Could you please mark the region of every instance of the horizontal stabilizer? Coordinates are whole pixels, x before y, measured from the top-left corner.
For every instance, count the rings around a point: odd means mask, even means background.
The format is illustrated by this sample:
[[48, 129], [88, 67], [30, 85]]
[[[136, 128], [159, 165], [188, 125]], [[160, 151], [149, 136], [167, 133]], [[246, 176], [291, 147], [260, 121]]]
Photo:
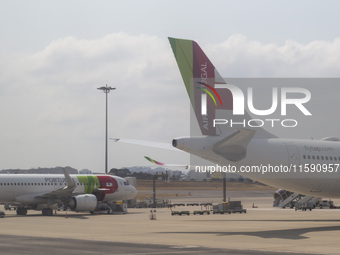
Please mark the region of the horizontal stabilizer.
[[246, 157], [246, 150], [249, 143], [253, 137], [255, 133], [255, 130], [243, 129], [238, 129], [235, 133], [225, 138], [212, 146], [212, 150], [217, 154], [232, 162], [240, 161]]

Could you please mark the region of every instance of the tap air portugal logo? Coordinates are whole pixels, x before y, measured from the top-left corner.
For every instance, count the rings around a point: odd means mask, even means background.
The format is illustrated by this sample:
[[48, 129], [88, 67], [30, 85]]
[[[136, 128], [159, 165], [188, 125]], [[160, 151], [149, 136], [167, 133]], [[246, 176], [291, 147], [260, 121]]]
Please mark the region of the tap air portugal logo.
[[[201, 109], [201, 113], [202, 115], [206, 115], [207, 113], [207, 96], [205, 95], [209, 95], [213, 101], [216, 107], [217, 105], [217, 103], [214, 96], [213, 96], [211, 92], [210, 93], [207, 89], [200, 87], [196, 87], [199, 89], [205, 92], [201, 94], [201, 105], [202, 105]], [[219, 101], [221, 106], [222, 106], [222, 101], [220, 96], [216, 90], [211, 86], [205, 83], [201, 82], [196, 82], [198, 83], [202, 85], [203, 85], [209, 89], [215, 94]]]

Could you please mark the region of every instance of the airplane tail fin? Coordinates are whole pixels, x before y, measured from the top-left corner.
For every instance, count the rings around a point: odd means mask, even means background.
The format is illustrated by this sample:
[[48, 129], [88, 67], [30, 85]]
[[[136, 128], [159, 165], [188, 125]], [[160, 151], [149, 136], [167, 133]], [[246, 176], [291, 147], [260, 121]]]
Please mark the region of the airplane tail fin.
[[[231, 128], [230, 125], [214, 125], [214, 119], [233, 119], [234, 122], [239, 122], [251, 118], [246, 111], [243, 115], [233, 115], [233, 110], [234, 106], [233, 97], [237, 96], [241, 90], [235, 86], [227, 83], [221, 76], [200, 47], [195, 41], [182, 39], [169, 38], [169, 40], [180, 71], [197, 120], [202, 134], [211, 136], [222, 135], [228, 135], [236, 131], [238, 128]], [[256, 128], [256, 136], [269, 137], [275, 137], [271, 134], [262, 128]]]

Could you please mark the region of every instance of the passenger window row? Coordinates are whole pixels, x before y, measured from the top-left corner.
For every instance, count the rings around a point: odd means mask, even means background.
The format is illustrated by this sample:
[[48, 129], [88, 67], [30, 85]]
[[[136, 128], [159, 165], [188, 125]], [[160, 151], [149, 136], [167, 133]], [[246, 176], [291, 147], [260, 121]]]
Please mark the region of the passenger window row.
[[[1, 182], [0, 181], [0, 186], [51, 186], [55, 185], [56, 187], [57, 183], [56, 182], [54, 183], [22, 183], [12, 183], [5, 182], [7, 183]], [[87, 186], [91, 185], [93, 186], [97, 186], [96, 184], [92, 183], [77, 183], [78, 186]], [[64, 183], [59, 183], [60, 186], [64, 185], [65, 186], [68, 184]]]
[[320, 156], [316, 155], [318, 156], [312, 155], [303, 155], [303, 159], [321, 160], [339, 161], [340, 161], [340, 157], [332, 156]]

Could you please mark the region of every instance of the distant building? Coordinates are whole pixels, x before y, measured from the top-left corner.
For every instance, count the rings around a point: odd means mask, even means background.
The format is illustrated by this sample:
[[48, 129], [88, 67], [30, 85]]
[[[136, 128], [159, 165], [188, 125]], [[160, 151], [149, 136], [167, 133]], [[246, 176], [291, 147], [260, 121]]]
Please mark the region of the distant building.
[[203, 181], [210, 177], [208, 177], [208, 173], [207, 172], [203, 173], [205, 172], [198, 172], [194, 170], [191, 170], [189, 171], [187, 176], [188, 180]]
[[65, 170], [70, 174], [78, 174], [78, 171], [75, 169], [71, 167], [67, 166], [68, 167], [64, 167], [46, 168], [34, 168], [26, 170], [20, 169], [9, 169], [0, 171], [0, 173], [4, 174], [8, 173], [7, 174], [11, 173], [12, 174], [63, 174], [63, 169], [67, 169]]
[[79, 171], [79, 174], [87, 175], [91, 175], [92, 173], [92, 171], [87, 169], [83, 169]]

